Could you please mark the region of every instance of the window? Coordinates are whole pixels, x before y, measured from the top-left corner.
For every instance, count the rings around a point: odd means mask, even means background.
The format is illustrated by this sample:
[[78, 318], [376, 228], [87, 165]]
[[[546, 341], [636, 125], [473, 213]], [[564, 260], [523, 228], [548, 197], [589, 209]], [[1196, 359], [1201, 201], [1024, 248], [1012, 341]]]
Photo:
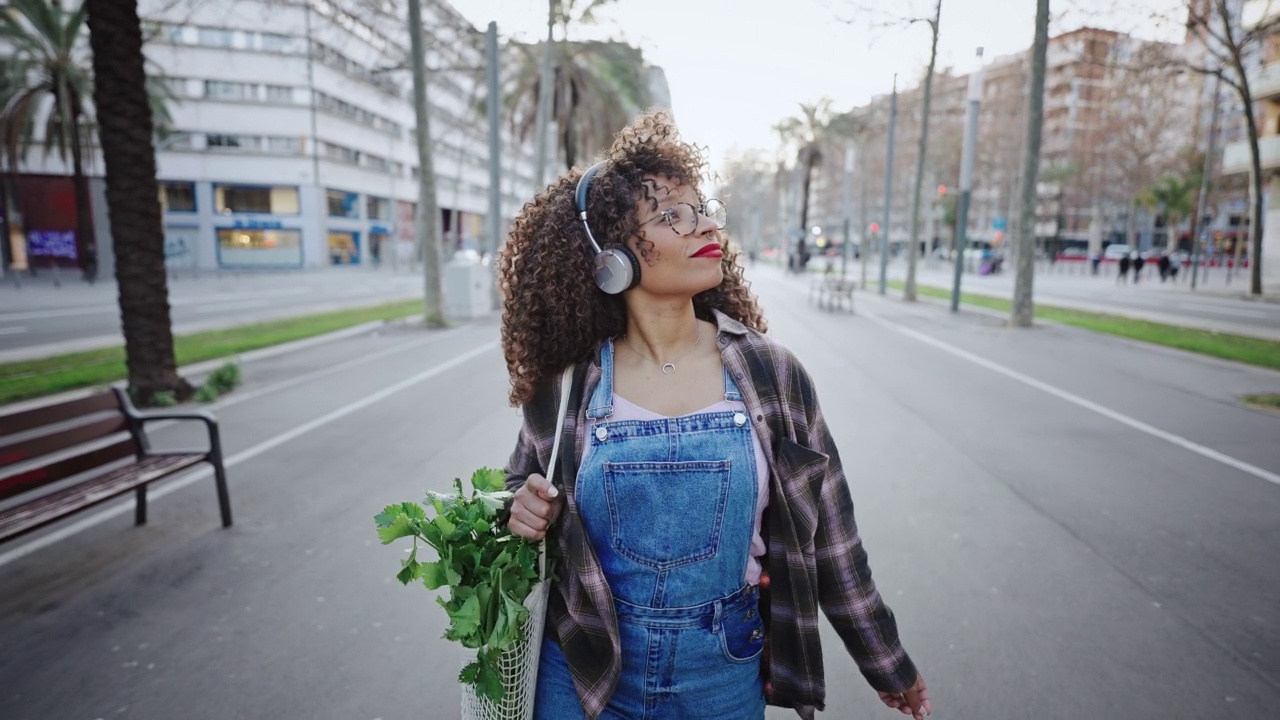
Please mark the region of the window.
[[272, 136], [267, 138], [267, 150], [272, 153], [285, 154], [302, 154], [302, 140], [296, 137], [282, 136]]
[[269, 102], [293, 103], [293, 88], [287, 86], [265, 85], [265, 99]]
[[218, 228], [217, 233], [219, 249], [219, 263], [223, 266], [301, 266], [303, 262], [301, 232], [295, 229]]
[[200, 27], [198, 30], [198, 44], [207, 46], [218, 47], [233, 47], [233, 33], [228, 30], [218, 28]]
[[367, 153], [363, 155], [364, 166], [376, 171], [389, 174], [392, 170], [392, 163], [388, 159], [375, 155]]
[[187, 78], [165, 77], [160, 78], [165, 88], [176, 97], [181, 98], [189, 96], [188, 87], [188, 82]]
[[328, 213], [329, 217], [359, 218], [358, 194], [337, 190], [329, 189], [326, 194]]
[[205, 80], [205, 98], [221, 100], [236, 100], [255, 99], [254, 87], [245, 83]]
[[280, 52], [293, 51], [295, 44], [293, 38], [287, 36], [271, 33], [259, 33], [259, 43], [260, 49], [267, 51]]
[[322, 154], [327, 158], [334, 161], [352, 164], [359, 164], [361, 154], [356, 150], [349, 148], [322, 141], [321, 146]]
[[159, 196], [162, 212], [196, 212], [195, 188], [193, 182], [167, 182], [161, 181], [159, 185]]
[[258, 213], [282, 215], [299, 215], [299, 198], [297, 186], [256, 186], [216, 185], [215, 190], [215, 209], [221, 213]]
[[256, 136], [217, 134], [210, 134], [205, 137], [207, 149], [246, 150], [258, 150], [261, 144], [260, 138]]
[[392, 211], [389, 199], [370, 196], [366, 198], [366, 214], [369, 220], [392, 220]]

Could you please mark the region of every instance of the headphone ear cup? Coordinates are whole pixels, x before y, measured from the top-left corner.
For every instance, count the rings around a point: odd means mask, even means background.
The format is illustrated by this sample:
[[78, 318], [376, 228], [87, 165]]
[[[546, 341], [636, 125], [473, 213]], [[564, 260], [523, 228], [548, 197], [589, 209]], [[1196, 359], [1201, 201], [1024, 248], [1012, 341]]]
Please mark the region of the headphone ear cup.
[[613, 246], [603, 250], [595, 256], [595, 280], [597, 285], [603, 292], [613, 295], [619, 294], [638, 285], [640, 268], [638, 260], [630, 250], [622, 246]]

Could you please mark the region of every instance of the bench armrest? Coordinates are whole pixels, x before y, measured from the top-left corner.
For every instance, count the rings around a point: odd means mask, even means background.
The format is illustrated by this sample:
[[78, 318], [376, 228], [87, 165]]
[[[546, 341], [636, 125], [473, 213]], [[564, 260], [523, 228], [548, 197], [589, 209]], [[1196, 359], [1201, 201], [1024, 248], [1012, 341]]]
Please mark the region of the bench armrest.
[[206, 454], [207, 459], [220, 467], [223, 459], [218, 423], [216, 418], [208, 411], [174, 411], [156, 410], [140, 411], [133, 406], [123, 389], [117, 388], [116, 391], [121, 401], [121, 405], [130, 422], [136, 437], [149, 456], [150, 453], [144, 425], [149, 422], [166, 420], [179, 421], [198, 421], [204, 424], [209, 434], [209, 450], [193, 451]]

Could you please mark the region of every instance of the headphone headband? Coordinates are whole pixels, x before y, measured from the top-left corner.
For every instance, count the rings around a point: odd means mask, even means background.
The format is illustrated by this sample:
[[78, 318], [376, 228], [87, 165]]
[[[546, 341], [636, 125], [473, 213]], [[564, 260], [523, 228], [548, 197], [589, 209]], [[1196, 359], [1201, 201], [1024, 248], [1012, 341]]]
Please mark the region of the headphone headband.
[[595, 254], [594, 259], [594, 278], [598, 287], [607, 294], [616, 295], [636, 286], [639, 282], [640, 268], [639, 263], [632, 252], [622, 244], [602, 249], [595, 239], [587, 220], [587, 198], [590, 182], [606, 163], [601, 162], [593, 165], [583, 172], [577, 184], [575, 195], [575, 207]]
[[587, 222], [587, 197], [590, 183], [596, 174], [601, 170], [605, 163], [600, 162], [593, 165], [583, 172], [577, 184], [575, 194], [575, 204], [577, 212], [586, 230], [588, 238], [596, 252], [600, 253], [601, 249], [594, 237]]

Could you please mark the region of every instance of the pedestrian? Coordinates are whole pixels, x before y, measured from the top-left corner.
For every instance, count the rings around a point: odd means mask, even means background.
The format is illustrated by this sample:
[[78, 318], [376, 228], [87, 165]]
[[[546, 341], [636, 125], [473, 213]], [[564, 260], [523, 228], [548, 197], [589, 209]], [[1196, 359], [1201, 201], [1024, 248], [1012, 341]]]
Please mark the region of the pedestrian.
[[1136, 284], [1140, 281], [1141, 273], [1145, 263], [1145, 260], [1141, 254], [1135, 252], [1133, 259], [1134, 283]]
[[[508, 525], [515, 535], [550, 542], [549, 553], [558, 556], [540, 659], [535, 715], [538, 720], [645, 718], [763, 719], [766, 704], [794, 708], [802, 718], [823, 707], [826, 693], [818, 628], [818, 604], [885, 705], [920, 719], [931, 711], [924, 680], [902, 647], [893, 615], [875, 588], [855, 523], [849, 488], [810, 378], [796, 357], [766, 334], [766, 322], [724, 233], [726, 207], [704, 195], [698, 183], [707, 167], [703, 150], [681, 139], [668, 113], [658, 110], [642, 115], [619, 133], [601, 163], [565, 174], [529, 203], [515, 220], [498, 264], [505, 301], [501, 336], [512, 388], [509, 399], [523, 408], [523, 426], [505, 472], [513, 498]], [[561, 370], [574, 367], [559, 463], [548, 473], [558, 414]]]
[[1176, 281], [1180, 270], [1181, 262], [1181, 257], [1179, 253], [1174, 253], [1169, 258], [1169, 272], [1172, 279]]
[[1101, 260], [1101, 254], [1097, 252], [1091, 253], [1089, 258], [1091, 266], [1092, 275], [1096, 277], [1099, 273], [1099, 268]]
[[1158, 272], [1162, 283], [1167, 280], [1170, 272], [1171, 264], [1170, 258], [1168, 254], [1162, 252], [1157, 262]]
[[1125, 254], [1118, 259], [1118, 268], [1117, 283], [1122, 283], [1127, 282], [1127, 276], [1132, 262], [1129, 254]]

